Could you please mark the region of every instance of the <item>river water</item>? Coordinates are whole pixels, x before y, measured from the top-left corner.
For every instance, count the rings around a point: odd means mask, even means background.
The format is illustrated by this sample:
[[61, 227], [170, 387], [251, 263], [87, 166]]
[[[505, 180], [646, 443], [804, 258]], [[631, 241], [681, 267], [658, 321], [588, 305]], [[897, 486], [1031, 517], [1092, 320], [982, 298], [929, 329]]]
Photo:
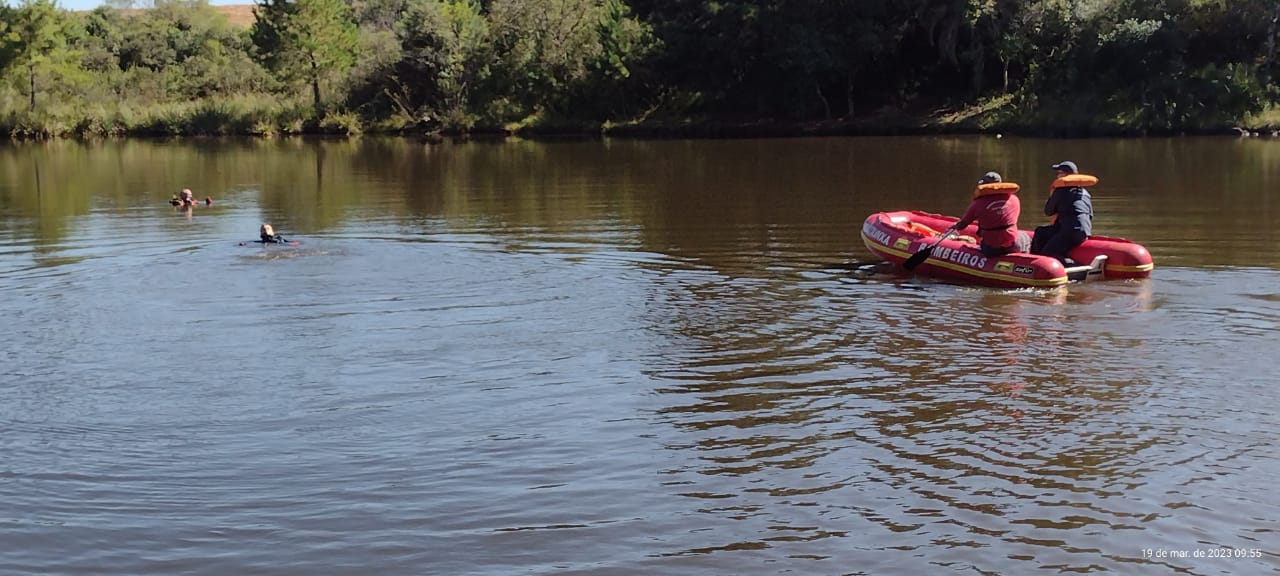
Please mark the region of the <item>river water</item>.
[[[1280, 573], [1280, 447], [1280, 378], [1275, 374], [1280, 308], [1280, 141], [1249, 139], [1036, 140], [985, 136], [681, 141], [191, 140], [7, 145], [0, 154], [0, 573], [69, 575], [950, 574], [1110, 573], [1259, 574]], [[991, 169], [1023, 184], [1023, 228], [1036, 226], [1055, 162], [1062, 159], [1097, 175], [1095, 232], [1141, 241], [1157, 261], [1149, 280], [1080, 283], [1055, 291], [1004, 291], [948, 285], [893, 274], [874, 264], [857, 233], [869, 213], [911, 207], [956, 215], [978, 176]], [[183, 212], [166, 203], [183, 186], [214, 203]], [[262, 221], [298, 244], [254, 244]]]

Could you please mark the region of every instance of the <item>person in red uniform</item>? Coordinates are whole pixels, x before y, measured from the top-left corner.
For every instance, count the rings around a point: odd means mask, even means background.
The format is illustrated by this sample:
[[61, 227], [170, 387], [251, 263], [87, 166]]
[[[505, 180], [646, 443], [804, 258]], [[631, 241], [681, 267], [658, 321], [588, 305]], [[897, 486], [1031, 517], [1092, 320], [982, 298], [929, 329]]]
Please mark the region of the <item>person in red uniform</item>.
[[997, 256], [1013, 253], [1024, 253], [1030, 251], [1031, 237], [1026, 233], [1018, 230], [1017, 223], [1020, 213], [1020, 201], [1016, 194], [1020, 187], [1016, 183], [1004, 182], [997, 172], [988, 172], [979, 179], [972, 196], [972, 201], [964, 213], [954, 226], [955, 230], [962, 230], [971, 223], [976, 221], [978, 225], [979, 245], [982, 252], [988, 256]]

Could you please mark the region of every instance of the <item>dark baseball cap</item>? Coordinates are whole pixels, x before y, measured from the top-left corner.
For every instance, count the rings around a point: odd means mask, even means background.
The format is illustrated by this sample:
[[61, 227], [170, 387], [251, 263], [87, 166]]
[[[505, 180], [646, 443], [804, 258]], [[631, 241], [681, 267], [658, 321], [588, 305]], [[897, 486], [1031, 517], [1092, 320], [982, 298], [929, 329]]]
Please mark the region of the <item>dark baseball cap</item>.
[[1078, 169], [1075, 163], [1071, 161], [1063, 161], [1053, 165], [1051, 168], [1055, 170], [1062, 170], [1073, 174], [1078, 172]]
[[985, 173], [978, 181], [978, 184], [994, 183], [998, 182], [1002, 182], [1002, 177], [996, 172], [993, 171]]

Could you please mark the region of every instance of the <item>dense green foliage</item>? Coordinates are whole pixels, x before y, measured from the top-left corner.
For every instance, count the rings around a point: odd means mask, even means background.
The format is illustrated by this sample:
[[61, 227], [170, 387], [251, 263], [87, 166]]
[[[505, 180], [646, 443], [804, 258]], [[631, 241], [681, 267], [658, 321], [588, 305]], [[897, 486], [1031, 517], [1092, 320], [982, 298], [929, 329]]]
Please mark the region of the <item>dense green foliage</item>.
[[251, 36], [259, 57], [277, 76], [287, 79], [300, 79], [311, 87], [314, 106], [318, 112], [323, 110], [320, 85], [322, 81], [354, 65], [357, 42], [357, 30], [349, 15], [348, 6], [341, 0], [262, 0], [256, 11]]
[[50, 0], [26, 0], [0, 10], [0, 128], [16, 136], [336, 132], [395, 129], [597, 129], [601, 127], [775, 124], [855, 129], [929, 127], [1023, 129], [1040, 133], [1089, 133], [1208, 130], [1249, 121], [1280, 103], [1280, 1], [1262, 0], [258, 0], [252, 27], [236, 27], [203, 0], [156, 0], [150, 9], [103, 7], [87, 12], [65, 12]]

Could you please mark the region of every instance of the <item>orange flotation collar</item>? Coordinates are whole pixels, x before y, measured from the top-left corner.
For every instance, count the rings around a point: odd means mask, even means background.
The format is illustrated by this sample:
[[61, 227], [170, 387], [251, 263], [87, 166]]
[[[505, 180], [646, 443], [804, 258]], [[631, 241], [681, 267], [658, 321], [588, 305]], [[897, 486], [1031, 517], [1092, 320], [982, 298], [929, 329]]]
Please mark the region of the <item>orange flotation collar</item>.
[[[925, 224], [918, 222], [912, 221], [907, 223], [906, 230], [919, 235], [925, 238], [928, 238], [941, 235], [941, 232]], [[954, 239], [969, 243], [978, 243], [977, 239], [968, 235], [957, 233], [952, 236]]]
[[994, 182], [977, 185], [971, 197], [975, 199], [982, 196], [998, 194], [1016, 194], [1020, 188], [1018, 184], [1011, 182]]
[[[1083, 187], [1092, 186], [1098, 183], [1098, 178], [1094, 176], [1086, 174], [1080, 174], [1069, 174], [1058, 178], [1050, 185], [1050, 191], [1062, 187]], [[1056, 223], [1058, 214], [1055, 214], [1050, 217], [1050, 223]]]
[[911, 221], [907, 223], [906, 228], [909, 232], [915, 233], [925, 237], [936, 236], [940, 234], [937, 230], [922, 223]]
[[1084, 187], [1096, 185], [1099, 181], [1097, 177], [1086, 174], [1071, 174], [1059, 177], [1051, 184], [1050, 190], [1062, 187]]

